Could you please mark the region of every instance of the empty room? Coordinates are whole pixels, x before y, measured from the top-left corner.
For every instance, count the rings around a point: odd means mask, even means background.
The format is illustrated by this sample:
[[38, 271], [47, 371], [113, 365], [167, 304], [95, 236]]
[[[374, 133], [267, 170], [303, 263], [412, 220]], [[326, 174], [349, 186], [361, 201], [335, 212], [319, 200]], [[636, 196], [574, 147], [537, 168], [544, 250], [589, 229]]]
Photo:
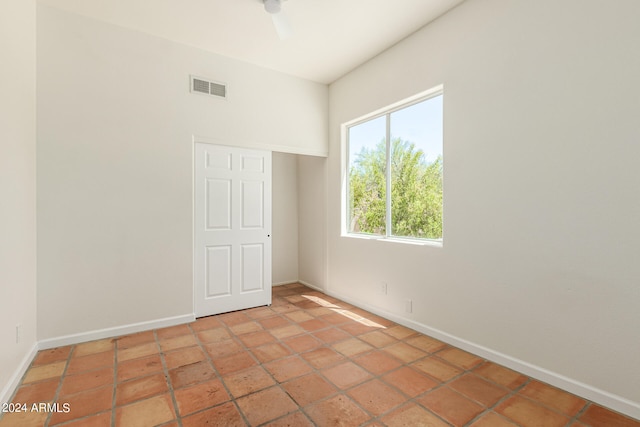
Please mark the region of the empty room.
[[182, 0], [5, 0], [0, 9], [0, 426], [297, 426], [640, 427], [640, 172], [637, 165], [640, 154], [640, 3], [635, 0]]

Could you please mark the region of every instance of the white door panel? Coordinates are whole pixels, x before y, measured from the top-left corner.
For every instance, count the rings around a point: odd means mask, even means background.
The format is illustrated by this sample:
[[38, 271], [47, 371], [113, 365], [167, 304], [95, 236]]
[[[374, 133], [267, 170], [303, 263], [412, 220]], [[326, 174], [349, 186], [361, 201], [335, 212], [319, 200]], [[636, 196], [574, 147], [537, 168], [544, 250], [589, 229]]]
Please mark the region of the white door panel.
[[197, 143], [195, 149], [195, 310], [198, 317], [269, 304], [271, 300], [271, 152]]
[[221, 230], [231, 230], [231, 193], [232, 183], [231, 179], [215, 179], [207, 178], [206, 181], [207, 200], [211, 200], [217, 198], [217, 203], [213, 204], [205, 204], [207, 221], [206, 228], [208, 230], [216, 229]]

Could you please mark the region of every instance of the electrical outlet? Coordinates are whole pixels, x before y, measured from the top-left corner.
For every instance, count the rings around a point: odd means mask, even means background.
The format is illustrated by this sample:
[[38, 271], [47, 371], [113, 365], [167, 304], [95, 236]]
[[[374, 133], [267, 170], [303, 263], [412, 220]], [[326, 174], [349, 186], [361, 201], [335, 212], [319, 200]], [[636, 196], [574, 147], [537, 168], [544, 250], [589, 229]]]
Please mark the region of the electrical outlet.
[[20, 325], [16, 325], [16, 344], [19, 344], [21, 340], [22, 330], [22, 325], [18, 324]]
[[405, 299], [405, 312], [408, 313], [412, 313], [412, 301], [411, 299], [407, 299], [406, 301]]
[[381, 294], [386, 295], [387, 293], [387, 284], [386, 282], [382, 282], [379, 289]]

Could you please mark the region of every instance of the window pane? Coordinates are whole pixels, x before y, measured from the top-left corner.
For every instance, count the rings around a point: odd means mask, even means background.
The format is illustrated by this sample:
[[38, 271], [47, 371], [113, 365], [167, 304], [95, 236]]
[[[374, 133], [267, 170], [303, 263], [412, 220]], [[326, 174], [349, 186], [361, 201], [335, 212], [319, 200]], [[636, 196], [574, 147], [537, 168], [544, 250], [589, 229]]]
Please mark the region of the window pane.
[[442, 137], [442, 95], [439, 95], [390, 114], [391, 147], [391, 235], [406, 237], [436, 239], [442, 238]]
[[349, 198], [348, 231], [355, 233], [362, 233], [386, 235], [386, 229], [385, 225], [386, 185], [385, 171], [386, 167], [386, 118], [384, 116], [348, 128], [348, 171], [349, 183], [348, 194]]

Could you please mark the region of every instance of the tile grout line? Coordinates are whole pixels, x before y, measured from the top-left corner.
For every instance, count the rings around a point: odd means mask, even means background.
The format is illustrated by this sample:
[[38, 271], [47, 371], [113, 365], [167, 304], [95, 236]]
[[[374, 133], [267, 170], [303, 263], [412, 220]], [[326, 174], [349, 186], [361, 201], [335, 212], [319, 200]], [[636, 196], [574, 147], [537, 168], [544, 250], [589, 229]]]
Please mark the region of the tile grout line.
[[[359, 365], [354, 359], [357, 355], [359, 357], [377, 351], [384, 351], [385, 348], [403, 341], [393, 337], [397, 341], [381, 347], [377, 347], [359, 338], [359, 336], [373, 331], [364, 332], [356, 335], [342, 328], [345, 324], [349, 324], [356, 320], [346, 316], [348, 320], [340, 324], [332, 325], [312, 332], [304, 331], [309, 335], [317, 339], [313, 334], [323, 330], [336, 329], [345, 333], [349, 336], [343, 339], [330, 342], [323, 342], [322, 345], [314, 349], [310, 349], [304, 353], [313, 351], [318, 348], [324, 347], [334, 351], [345, 358], [337, 362], [321, 367], [325, 369], [336, 366], [347, 361], [361, 368], [367, 373], [371, 374], [371, 378], [343, 389], [337, 386], [322, 373], [320, 368], [316, 368], [307, 362], [315, 373], [339, 390], [338, 391], [313, 402], [313, 405], [329, 400], [337, 396], [341, 395], [353, 403], [370, 418], [362, 424], [365, 425], [373, 421], [378, 422], [384, 416], [402, 406], [403, 405], [395, 406], [380, 414], [376, 415], [362, 406], [359, 402], [355, 401], [347, 392], [361, 386], [374, 380], [378, 380], [385, 385], [390, 386], [402, 394], [405, 402], [411, 399], [408, 395], [385, 381], [382, 376], [398, 370], [408, 365], [394, 355], [387, 352], [389, 356], [400, 363], [399, 367], [394, 368], [389, 371], [378, 374], [374, 373]], [[372, 347], [369, 350], [351, 355], [343, 354], [333, 346], [336, 344], [354, 339]], [[300, 408], [306, 415], [306, 411], [312, 404]], [[306, 313], [307, 308], [299, 308]], [[297, 303], [289, 301], [293, 306]], [[341, 309], [348, 310], [347, 308], [338, 307]], [[323, 316], [314, 316], [308, 313], [315, 318]], [[294, 352], [297, 354], [304, 354], [299, 352]], [[338, 315], [343, 313], [336, 312]]]
[[[311, 369], [311, 373], [305, 374], [295, 378], [291, 378], [285, 382], [290, 382], [296, 379], [301, 378], [312, 373], [317, 375], [337, 390], [337, 391], [326, 396], [321, 399], [315, 401], [311, 404], [304, 406], [298, 405], [300, 412], [315, 425], [317, 425], [308, 412], [309, 408], [314, 405], [330, 400], [337, 396], [343, 396], [351, 401], [361, 410], [365, 413], [370, 414], [367, 410], [348, 396], [344, 390], [337, 386], [322, 373], [320, 368], [317, 368], [301, 355], [322, 348], [328, 348], [347, 358], [351, 362], [351, 358], [334, 349], [332, 344], [346, 341], [355, 338], [355, 337], [342, 329], [337, 325], [326, 322], [329, 326], [311, 332], [304, 329], [304, 334], [313, 338], [321, 342], [320, 346], [302, 353], [293, 349], [289, 345], [282, 341], [282, 345], [291, 350], [296, 355]], [[343, 340], [334, 341], [329, 343], [317, 338], [314, 333], [330, 329], [338, 329], [350, 335]], [[323, 369], [338, 365], [344, 361], [340, 361], [324, 366]], [[307, 313], [307, 309], [303, 308], [304, 312], [316, 319], [323, 316], [317, 316]], [[281, 298], [287, 301], [294, 306], [296, 304], [283, 297]], [[289, 320], [294, 324], [299, 324], [294, 319]], [[373, 419], [371, 415], [369, 421]], [[293, 396], [291, 397], [295, 403]], [[288, 395], [290, 394], [285, 390]]]
[[[229, 396], [232, 397], [226, 386], [222, 381], [222, 379], [218, 372], [213, 365], [212, 360], [202, 342], [197, 335], [197, 333], [194, 333], [197, 345], [205, 355], [205, 359], [213, 369], [216, 379], [219, 380], [222, 385]], [[206, 411], [219, 406], [224, 405], [228, 401], [225, 401], [212, 406], [201, 409], [184, 416], [189, 417]], [[228, 402], [230, 402], [234, 399], [230, 399]], [[180, 369], [177, 367], [173, 369]], [[201, 384], [200, 382], [195, 384]], [[185, 388], [189, 386], [187, 385]], [[189, 326], [192, 331], [191, 327]]]
[[[274, 382], [274, 384], [259, 390], [257, 390], [240, 397], [245, 397], [272, 388], [278, 388], [294, 402], [298, 406], [294, 411], [288, 412], [272, 420], [269, 420], [259, 425], [267, 424], [272, 422], [286, 417], [290, 415], [299, 411], [308, 419], [311, 419], [306, 413], [302, 411], [302, 408], [290, 394], [274, 376], [263, 364], [257, 357], [254, 353], [251, 347], [248, 347], [242, 339], [229, 327], [229, 332], [240, 341], [245, 351], [249, 353], [253, 359], [257, 362], [258, 366], [264, 370]], [[261, 325], [262, 330], [266, 332], [276, 340], [276, 342], [284, 346], [292, 351], [281, 339], [275, 336]], [[268, 309], [275, 315], [282, 317], [283, 315], [272, 310], [270, 305]], [[259, 323], [258, 319], [251, 318], [247, 315], [250, 320], [248, 321]], [[287, 319], [290, 324], [299, 324], [291, 319]], [[307, 360], [303, 360], [304, 362], [308, 364]], [[251, 425], [248, 421], [247, 419], [247, 424]], [[266, 317], [272, 317], [271, 315]], [[260, 345], [254, 348], [260, 347]], [[273, 360], [279, 360], [278, 358]], [[306, 329], [304, 332], [307, 333]], [[303, 335], [301, 332], [300, 336]], [[262, 345], [269, 344], [266, 343]], [[241, 372], [241, 370], [236, 372]], [[312, 369], [314, 368], [310, 366]]]
[[[489, 413], [494, 413], [508, 420], [513, 423], [517, 422], [493, 410], [501, 403], [518, 394], [527, 384], [531, 382], [531, 378], [516, 371], [512, 371], [527, 378], [522, 384], [513, 389], [496, 382], [489, 378], [476, 373], [475, 372], [477, 369], [492, 362], [488, 360], [472, 354], [474, 356], [479, 358], [483, 361], [470, 368], [465, 368], [461, 366], [455, 365], [437, 354], [448, 348], [459, 349], [456, 347], [448, 345], [438, 350], [428, 357], [435, 356], [440, 361], [457, 368], [461, 368], [462, 372], [444, 381], [437, 387], [424, 393], [423, 395], [430, 393], [435, 390], [444, 386], [448, 386], [457, 380], [469, 374], [476, 376], [492, 385], [508, 390], [507, 393], [491, 405], [485, 405], [481, 402], [455, 389], [449, 387], [452, 391], [485, 408], [482, 412], [477, 415], [464, 425], [469, 426], [474, 422], [485, 416]], [[420, 404], [424, 408], [432, 412], [430, 409]]]
[[[435, 352], [425, 350], [410, 343], [406, 340], [416, 338], [417, 332], [408, 335], [402, 338], [398, 338], [383, 330], [402, 325], [392, 322], [389, 327], [385, 326], [378, 332], [380, 332], [395, 340], [385, 345], [377, 346], [361, 339], [360, 336], [365, 335], [376, 330], [355, 335], [350, 333], [353, 338], [371, 345], [372, 349], [352, 356], [348, 356], [350, 361], [370, 373], [373, 377], [363, 382], [354, 385], [344, 390], [345, 395], [349, 396], [347, 392], [374, 380], [378, 380], [382, 383], [398, 393], [403, 397], [403, 401], [399, 405], [394, 406], [378, 415], [372, 414], [371, 419], [363, 424], [364, 425], [371, 421], [383, 423], [382, 418], [396, 411], [410, 403], [424, 409], [429, 413], [447, 424], [451, 424], [438, 414], [428, 409], [418, 402], [419, 398], [443, 386], [445, 382], [413, 367], [413, 364], [431, 357], [448, 346], [442, 348]], [[407, 368], [427, 376], [428, 379], [434, 380], [438, 385], [415, 396], [411, 396], [391, 382], [383, 378], [404, 368]], [[382, 351], [386, 356], [390, 357], [398, 362], [399, 366], [377, 374], [368, 370], [355, 361], [354, 356], [362, 357], [375, 351]], [[401, 343], [407, 345], [425, 354], [414, 360], [406, 361], [385, 349]], [[459, 376], [463, 375], [464, 371], [462, 373], [450, 379], [451, 381]], [[364, 408], [367, 413], [372, 413]]]
[[585, 403], [582, 408], [578, 411], [576, 413], [571, 419], [570, 417], [569, 423], [566, 425], [569, 426], [575, 422], [581, 422], [579, 419], [588, 409], [592, 404], [592, 402], [588, 400], [585, 399]]
[[[447, 424], [451, 424], [441, 416], [427, 408], [418, 401], [420, 397], [430, 393], [444, 386], [445, 382], [434, 377], [424, 373], [429, 379], [435, 380], [438, 384], [432, 388], [412, 397], [397, 387], [392, 383], [384, 379], [383, 377], [404, 368], [414, 369], [411, 364], [432, 357], [435, 353], [427, 352], [414, 346], [411, 346], [427, 353], [423, 356], [410, 362], [405, 362], [387, 351], [386, 354], [399, 362], [400, 366], [394, 368], [388, 371], [377, 374], [367, 371], [373, 374], [373, 378], [361, 383], [355, 385], [344, 391], [346, 395], [347, 390], [352, 390], [375, 379], [390, 387], [397, 392], [401, 394], [404, 399], [403, 402], [376, 416], [374, 415], [370, 421], [375, 421], [385, 424], [381, 421], [383, 417], [390, 414], [406, 405], [408, 403], [412, 403], [425, 410]], [[404, 341], [412, 335], [402, 339], [397, 339], [397, 342], [380, 347], [376, 347], [375, 350], [382, 351], [386, 348], [399, 343], [403, 343], [412, 345]], [[452, 381], [453, 379], [463, 375], [465, 371], [457, 376], [453, 377], [447, 381]], [[358, 354], [363, 356], [374, 351], [374, 350]], [[361, 368], [366, 369], [358, 364]], [[363, 425], [367, 424], [366, 421]]]
[[[242, 344], [245, 348], [252, 356], [257, 361], [259, 366], [273, 379], [274, 383], [273, 385], [247, 394], [241, 397], [248, 396], [268, 389], [277, 387], [293, 401], [297, 406], [296, 410], [284, 414], [272, 420], [266, 421], [265, 424], [284, 418], [294, 413], [299, 412], [313, 424], [316, 425], [304, 409], [304, 407], [297, 403], [296, 399], [283, 387], [283, 384], [298, 378], [301, 378], [315, 372], [323, 378], [325, 378], [319, 371], [305, 359], [301, 357], [300, 358], [312, 371], [298, 377], [292, 378], [284, 382], [278, 381], [275, 377], [264, 365], [253, 353], [252, 349], [246, 345], [238, 335], [229, 327], [230, 331]], [[264, 331], [268, 332], [276, 341], [275, 342], [281, 345], [292, 353], [281, 358], [277, 358], [264, 363], [267, 363], [294, 356], [300, 356], [302, 353], [293, 349], [280, 338], [272, 334], [260, 324]], [[266, 316], [261, 318], [277, 317], [276, 316], [283, 318], [290, 324], [288, 325], [299, 325], [299, 322], [285, 315], [288, 313], [302, 310], [300, 308], [285, 312], [277, 312], [269, 307], [272, 312], [273, 316]], [[298, 334], [289, 336], [284, 338], [290, 338], [306, 336], [310, 336], [315, 339], [317, 339], [312, 333], [302, 328], [302, 332]], [[328, 399], [340, 394], [340, 389], [338, 392], [330, 394], [324, 398], [317, 401], [320, 402]], [[250, 318], [250, 321], [260, 323], [258, 318]], [[295, 304], [289, 302], [285, 305], [290, 305], [295, 306]], [[316, 348], [319, 348], [327, 345], [325, 344]], [[311, 316], [315, 319], [317, 317]], [[312, 351], [311, 349], [306, 352]], [[328, 327], [322, 329], [328, 329]], [[332, 384], [329, 380], [328, 382]]]
[[[273, 377], [276, 382], [298, 407], [298, 409], [315, 427], [317, 425], [308, 412], [310, 407], [329, 400], [337, 396], [343, 395], [351, 401], [354, 401], [346, 395], [346, 391], [339, 388], [323, 374], [319, 368], [317, 368], [306, 359], [302, 355], [316, 350], [320, 348], [327, 348], [332, 350], [339, 354], [345, 356], [333, 348], [331, 344], [348, 340], [355, 337], [345, 331], [351, 338], [347, 338], [329, 343], [317, 337], [313, 334], [325, 330], [334, 329], [339, 329], [339, 326], [327, 322], [328, 326], [311, 332], [302, 327], [303, 333], [282, 338], [276, 337], [278, 342], [300, 359], [312, 371], [296, 377], [290, 378], [282, 384]], [[313, 374], [317, 375], [328, 383], [338, 391], [334, 392], [305, 406], [298, 404], [296, 400], [282, 385], [295, 380]], [[284, 341], [285, 338], [293, 338], [308, 336], [322, 343], [318, 346], [307, 350], [303, 352], [297, 351]], [[298, 311], [302, 311], [307, 314], [313, 317], [309, 320], [317, 319], [323, 316], [316, 316], [306, 313], [308, 309], [297, 306], [295, 302], [288, 300], [286, 296], [280, 296], [278, 297], [287, 303], [282, 305], [290, 305], [297, 308], [278, 314], [286, 318], [286, 320], [291, 324], [299, 326], [299, 322], [286, 315], [286, 314]], [[331, 366], [336, 366], [344, 361], [341, 360], [323, 367], [327, 368]], [[353, 403], [365, 413], [369, 413], [356, 402]], [[264, 369], [271, 375], [268, 369]], [[368, 421], [373, 419], [371, 416]], [[271, 361], [279, 360], [278, 358]]]
[[[426, 408], [417, 401], [419, 397], [429, 393], [443, 386], [444, 382], [425, 373], [427, 377], [436, 381], [438, 386], [412, 397], [382, 377], [406, 367], [415, 370], [412, 364], [433, 356], [436, 352], [427, 351], [409, 343], [405, 340], [421, 335], [417, 331], [402, 338], [398, 338], [382, 330], [380, 331], [395, 340], [380, 347], [361, 339], [360, 336], [376, 331], [376, 329], [358, 334], [343, 329], [344, 324], [331, 326], [348, 334], [348, 338], [324, 344], [325, 346], [341, 354], [349, 361], [369, 373], [373, 377], [344, 389], [338, 387], [339, 392], [326, 397], [316, 402], [326, 401], [337, 395], [343, 395], [351, 401], [366, 414], [370, 417], [362, 425], [368, 425], [372, 422], [378, 422], [382, 423], [381, 419], [385, 416], [392, 413], [410, 402], [425, 409], [430, 413], [447, 424], [451, 424], [439, 415]], [[403, 399], [402, 403], [376, 415], [365, 408], [351, 397], [347, 392], [375, 380], [379, 381], [384, 385], [388, 386], [400, 394]], [[354, 358], [367, 355], [376, 351], [384, 351], [387, 356], [397, 361], [400, 365], [388, 371], [377, 374], [363, 367]], [[410, 362], [406, 362], [384, 349], [400, 343], [403, 343], [426, 354]], [[334, 344], [347, 341], [354, 339], [373, 347], [369, 350], [351, 355], [345, 354], [334, 348]], [[323, 369], [339, 365], [342, 361], [322, 367]], [[347, 324], [358, 320], [345, 316], [350, 320], [343, 323]], [[390, 327], [401, 326], [395, 322], [391, 322]], [[317, 368], [318, 375], [326, 378]], [[450, 381], [462, 375], [466, 370], [456, 377], [452, 377]], [[340, 308], [348, 311], [350, 308]], [[385, 325], [382, 329], [389, 329]], [[440, 351], [449, 346], [444, 346]], [[334, 383], [327, 378], [328, 382]]]
[[[334, 392], [305, 406], [298, 404], [299, 410], [314, 426], [318, 424], [313, 420], [307, 410], [313, 405], [327, 401], [339, 395], [345, 395], [345, 391], [339, 388], [322, 373], [320, 368], [317, 368], [306, 359], [302, 355], [316, 350], [320, 348], [328, 348], [341, 354], [332, 347], [332, 343], [341, 342], [353, 338], [353, 335], [347, 333], [351, 338], [348, 337], [343, 340], [328, 342], [318, 338], [315, 334], [327, 330], [340, 328], [337, 324], [326, 322], [329, 326], [311, 331], [307, 330], [302, 326], [303, 332], [297, 335], [293, 335], [285, 338], [295, 338], [305, 336], [311, 337], [312, 339], [317, 340], [321, 343], [319, 346], [309, 349], [303, 352], [295, 350], [281, 338], [276, 337], [281, 344], [295, 355], [299, 357], [302, 362], [312, 370], [302, 375], [296, 377], [290, 378], [282, 384], [313, 374], [317, 375], [337, 390]], [[317, 316], [307, 313], [308, 309], [297, 306], [295, 302], [288, 300], [286, 296], [281, 296], [281, 300], [286, 301], [286, 305], [290, 305], [297, 308], [283, 313], [282, 314], [290, 323], [299, 326], [299, 322], [286, 315], [298, 311], [302, 311], [313, 318], [308, 320], [319, 319], [324, 316]], [[331, 366], [336, 366], [344, 361], [341, 360], [337, 362], [323, 367], [327, 368]], [[293, 401], [297, 403], [285, 388], [285, 393], [290, 396]], [[354, 402], [360, 409], [364, 411], [356, 402]], [[273, 361], [280, 360], [275, 358]]]
[[[589, 400], [585, 399], [563, 390], [540, 381], [539, 382], [547, 386], [552, 387], [577, 398], [585, 400], [585, 404], [576, 414], [572, 415], [561, 411], [560, 409], [549, 406], [543, 401], [534, 399], [520, 393], [526, 386], [532, 383], [536, 380], [531, 377], [521, 374], [527, 378], [525, 382], [513, 390], [513, 392], [505, 396], [489, 409], [492, 410], [504, 401], [511, 397], [518, 396], [521, 398], [533, 403], [556, 414], [558, 414], [568, 419], [568, 420], [564, 427], [570, 427], [574, 422], [579, 421], [579, 418], [591, 404]], [[506, 418], [515, 423], [516, 421], [504, 415], [502, 415]], [[500, 415], [500, 412], [492, 411]]]
[[[172, 383], [169, 375], [169, 371], [166, 364], [165, 355], [160, 344], [160, 340], [158, 336], [158, 330], [154, 328], [153, 334], [156, 346], [158, 350], [159, 355], [163, 369], [163, 373], [166, 381], [174, 409], [174, 412], [176, 417], [176, 421], [179, 427], [182, 427], [182, 421], [179, 410]], [[173, 420], [167, 422], [169, 423], [173, 421]]]
[[493, 405], [487, 406], [485, 411], [475, 417], [464, 425], [469, 426], [474, 422], [486, 415], [487, 413], [491, 412], [495, 413], [504, 418], [517, 425], [516, 421], [498, 412], [493, 410], [503, 402], [519, 394], [519, 391], [532, 381], [528, 378], [524, 383], [517, 387], [513, 389], [509, 389], [510, 391], [501, 398], [496, 401]]
[[[303, 407], [299, 405], [300, 410], [310, 418], [307, 414], [308, 408], [319, 403], [329, 400], [341, 395], [353, 402], [356, 406], [370, 417], [363, 425], [368, 424], [372, 421], [379, 421], [381, 417], [393, 411], [403, 405], [395, 406], [377, 416], [359, 404], [359, 403], [349, 396], [348, 392], [362, 385], [375, 380], [381, 381], [384, 385], [390, 385], [381, 377], [408, 365], [390, 353], [389, 356], [398, 361], [399, 366], [389, 371], [380, 374], [376, 374], [359, 365], [354, 359], [357, 356], [363, 356], [377, 350], [379, 351], [391, 345], [391, 343], [383, 347], [377, 347], [359, 338], [359, 336], [373, 331], [366, 332], [356, 335], [348, 331], [344, 330], [341, 326], [350, 322], [346, 321], [338, 325], [329, 324], [330, 326], [316, 330], [312, 332], [305, 330], [306, 335], [310, 336], [318, 340], [314, 333], [332, 329], [336, 329], [348, 334], [346, 338], [330, 342], [324, 342], [319, 346], [313, 349], [309, 349], [305, 353], [309, 353], [319, 348], [327, 348], [339, 354], [345, 358], [333, 363], [331, 363], [321, 368], [317, 368], [309, 363], [306, 359], [302, 358], [311, 368], [313, 372], [337, 389], [337, 392], [332, 393]], [[347, 362], [353, 363], [373, 376], [366, 380], [343, 389], [337, 386], [328, 378], [323, 374], [321, 370], [337, 366]], [[369, 350], [351, 355], [348, 355], [337, 350], [334, 345], [354, 339], [372, 347]], [[396, 388], [391, 385], [393, 389], [395, 389], [402, 394], [405, 403], [412, 398], [407, 394]], [[300, 310], [316, 319], [322, 320], [320, 316], [315, 316], [306, 312], [310, 309], [298, 307]], [[292, 349], [294, 353], [300, 355], [304, 353], [297, 352]], [[287, 301], [295, 306], [296, 302]], [[355, 320], [346, 316], [351, 322]], [[282, 344], [290, 348], [284, 341]], [[292, 319], [290, 322], [299, 323]], [[394, 344], [403, 341], [397, 340]]]
[[[347, 333], [348, 337], [342, 340], [338, 340], [330, 343], [319, 340], [313, 333], [308, 331], [303, 328], [303, 333], [291, 336], [286, 338], [294, 338], [300, 336], [309, 336], [316, 340], [320, 341], [321, 345], [303, 352], [297, 351], [292, 348], [286, 343], [280, 339], [282, 345], [290, 350], [307, 364], [310, 368], [311, 372], [288, 380], [284, 383], [309, 375], [313, 373], [319, 376], [333, 386], [337, 391], [315, 401], [311, 404], [304, 406], [298, 405], [300, 411], [309, 419], [312, 417], [308, 414], [308, 409], [313, 405], [327, 401], [337, 396], [342, 395], [349, 399], [360, 409], [365, 413], [369, 415], [369, 420], [364, 423], [374, 420], [375, 416], [347, 395], [347, 389], [343, 390], [338, 387], [323, 374], [320, 369], [311, 364], [308, 360], [301, 356], [321, 348], [327, 348], [332, 350], [351, 361], [351, 357], [347, 356], [333, 348], [332, 344], [343, 342], [356, 338], [354, 335], [344, 330], [337, 325], [330, 324], [325, 328], [319, 329], [312, 332], [318, 332], [335, 328]], [[285, 297], [280, 297], [298, 309], [288, 312], [303, 311], [307, 314], [307, 309], [298, 307], [295, 302], [291, 302]], [[340, 361], [324, 366], [323, 369], [345, 362], [341, 359]], [[289, 320], [293, 324], [299, 325], [299, 322], [285, 315]], [[293, 401], [297, 403], [295, 399], [285, 390], [284, 390], [292, 399]], [[315, 319], [318, 317], [309, 314]], [[362, 383], [354, 385], [354, 387], [362, 384]], [[313, 425], [317, 424], [313, 421]], [[348, 324], [348, 321], [343, 322]]]
[[[343, 329], [338, 326], [333, 326], [347, 333], [351, 337], [329, 343], [323, 344], [334, 351], [333, 344], [350, 340], [356, 339], [372, 346], [370, 350], [361, 353], [357, 353], [351, 356], [341, 353], [344, 356], [352, 363], [356, 363], [356, 365], [362, 367], [354, 361], [354, 356], [362, 356], [377, 351], [382, 351], [386, 348], [399, 343], [403, 343], [426, 354], [412, 361], [406, 362], [398, 358], [393, 354], [386, 351], [388, 355], [399, 362], [399, 366], [381, 374], [376, 374], [364, 368], [368, 372], [374, 376], [365, 381], [352, 386], [343, 390], [339, 388], [339, 393], [327, 396], [318, 402], [327, 400], [339, 394], [342, 394], [349, 399], [348, 391], [351, 390], [376, 379], [380, 381], [384, 384], [390, 386], [402, 395], [404, 399], [403, 403], [397, 406], [392, 407], [387, 411], [376, 416], [355, 402], [358, 406], [371, 416], [367, 423], [374, 421], [378, 421], [382, 422], [381, 418], [398, 409], [410, 402], [415, 404], [423, 408], [433, 415], [447, 423], [440, 415], [425, 407], [417, 401], [420, 397], [430, 393], [440, 388], [469, 373], [474, 369], [486, 363], [487, 359], [481, 358], [482, 362], [470, 368], [456, 367], [463, 369], [460, 373], [444, 381], [434, 377], [425, 372], [423, 372], [427, 377], [437, 381], [438, 385], [414, 397], [407, 394], [393, 384], [385, 381], [383, 377], [399, 370], [405, 367], [411, 369], [416, 369], [412, 365], [417, 362], [434, 356], [442, 362], [454, 367], [450, 362], [436, 355], [447, 348], [456, 348], [445, 344], [442, 348], [435, 351], [430, 351], [423, 349], [408, 342], [407, 340], [421, 336], [419, 333], [411, 334], [401, 339], [399, 339], [387, 333], [387, 335], [397, 340], [381, 347], [371, 344], [361, 339], [360, 336], [370, 332], [361, 333], [356, 335]], [[472, 421], [484, 415], [500, 402], [489, 407], [454, 390], [455, 392], [484, 408]], [[318, 375], [326, 379], [319, 369], [316, 369]], [[505, 398], [516, 392], [512, 391], [505, 396]], [[332, 366], [327, 364], [323, 369]], [[398, 324], [392, 323], [393, 326], [399, 326]], [[309, 309], [302, 308], [305, 312]], [[297, 303], [288, 301], [294, 305]], [[336, 367], [340, 362], [334, 364]], [[490, 384], [494, 382], [489, 380]], [[332, 384], [334, 382], [327, 381]], [[500, 386], [506, 389], [506, 387]]]
[[[60, 376], [60, 382], [57, 388], [53, 399], [53, 403], [58, 403], [58, 401], [65, 377], [72, 357], [76, 349], [76, 345], [72, 345], [64, 367], [63, 371]], [[48, 427], [51, 419], [53, 415], [53, 412], [50, 412], [47, 416], [46, 421], [45, 419], [44, 427]]]
[[[489, 413], [496, 412], [492, 410], [503, 401], [516, 394], [528, 381], [513, 389], [507, 387], [479, 374], [474, 371], [490, 362], [486, 359], [482, 358], [471, 353], [470, 354], [481, 359], [481, 362], [468, 368], [454, 364], [446, 359], [437, 354], [449, 348], [459, 349], [457, 347], [446, 345], [427, 356], [415, 361], [414, 363], [418, 361], [433, 357], [438, 361], [461, 370], [459, 374], [455, 375], [448, 379], [443, 381], [436, 387], [421, 394], [423, 396], [431, 393], [435, 390], [445, 387], [464, 398], [482, 407], [482, 411], [465, 423], [464, 426], [469, 426]], [[467, 375], [473, 375], [490, 384], [498, 387], [507, 391], [504, 396], [491, 405], [486, 405], [472, 397], [451, 387], [449, 385]], [[415, 402], [429, 412], [434, 413], [433, 411], [419, 402]], [[425, 372], [426, 375], [431, 376]]]
[[[241, 410], [235, 398], [224, 381], [222, 375], [218, 370], [213, 362], [213, 358], [209, 353], [198, 335], [194, 333], [196, 341], [203, 352], [205, 357], [223, 388], [224, 388], [230, 399], [229, 402], [233, 404], [247, 426], [251, 426], [246, 418], [245, 414]], [[230, 337], [234, 335], [226, 323], [219, 319], [217, 319], [220, 326], [224, 328]], [[199, 410], [189, 415], [190, 416], [209, 410], [209, 409], [223, 405], [228, 402], [223, 402], [213, 406]], [[194, 332], [191, 326], [189, 324], [189, 329]]]
[[[399, 343], [411, 344], [405, 342], [405, 339], [410, 337], [414, 334], [408, 336], [403, 339], [398, 339], [388, 334], [386, 334], [396, 341], [380, 347], [361, 339], [360, 336], [376, 331], [375, 330], [364, 332], [357, 335], [344, 329], [340, 326], [350, 323], [347, 321], [343, 324], [337, 325], [333, 325], [325, 329], [335, 328], [346, 333], [348, 337], [342, 340], [334, 341], [330, 343], [324, 343], [325, 346], [335, 351], [345, 357], [347, 361], [354, 364], [373, 376], [372, 377], [344, 389], [338, 387], [338, 392], [328, 396], [318, 401], [319, 402], [328, 400], [337, 395], [343, 395], [347, 398], [355, 403], [365, 413], [370, 415], [369, 420], [365, 421], [363, 425], [375, 421], [383, 422], [380, 419], [401, 407], [408, 402], [413, 402], [417, 397], [427, 393], [438, 387], [435, 387], [415, 397], [410, 396], [387, 381], [382, 377], [406, 367], [413, 369], [410, 364], [426, 358], [432, 355], [428, 352], [423, 356], [411, 362], [406, 362], [400, 359], [396, 356], [383, 349]], [[377, 415], [363, 407], [348, 394], [349, 391], [359, 387], [374, 380], [378, 380], [384, 385], [388, 386], [400, 393], [403, 398], [403, 403]], [[377, 374], [368, 370], [356, 362], [355, 358], [367, 355], [375, 351], [384, 351], [388, 356], [397, 361], [400, 365], [388, 371]], [[371, 347], [369, 350], [349, 355], [342, 353], [333, 346], [337, 344], [348, 341], [354, 339]], [[315, 369], [320, 376], [325, 379], [331, 384], [335, 386], [332, 381], [325, 377], [323, 373], [319, 369]], [[323, 370], [332, 366], [337, 366], [345, 361], [341, 361], [323, 367]], [[352, 322], [357, 320], [344, 316]], [[414, 346], [413, 347], [420, 351], [424, 351]], [[341, 309], [348, 310], [347, 308], [338, 307]], [[393, 327], [398, 324], [392, 323]], [[305, 312], [309, 309], [304, 309]]]
[[114, 375], [113, 392], [112, 399], [111, 422], [111, 427], [116, 427], [116, 404], [118, 380], [117, 381], [118, 367], [118, 361], [119, 343], [118, 339], [114, 339]]

